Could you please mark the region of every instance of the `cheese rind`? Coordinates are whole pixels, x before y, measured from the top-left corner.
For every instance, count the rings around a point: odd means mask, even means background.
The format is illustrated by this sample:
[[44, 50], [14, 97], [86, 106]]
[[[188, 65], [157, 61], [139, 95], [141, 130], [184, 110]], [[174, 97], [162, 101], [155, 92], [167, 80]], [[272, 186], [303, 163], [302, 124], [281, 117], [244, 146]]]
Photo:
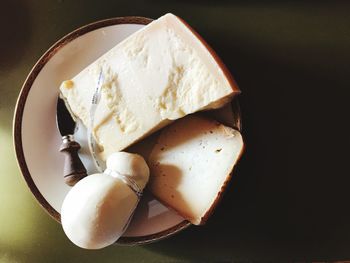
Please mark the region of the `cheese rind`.
[[230, 173], [241, 155], [243, 148], [243, 141], [239, 132], [229, 127], [223, 125], [213, 120], [193, 115], [191, 115], [177, 121], [162, 131], [157, 143], [153, 149], [149, 158], [149, 165], [151, 172], [149, 188], [156, 198], [165, 204], [171, 207], [184, 217], [194, 224], [203, 224], [215, 206], [223, 191], [230, 177]]
[[[168, 124], [172, 121], [197, 111], [221, 107], [239, 91], [221, 65], [203, 43], [180, 19], [171, 14], [167, 14], [132, 35], [105, 54], [69, 81], [69, 88], [66, 81], [60, 87], [61, 93], [68, 103], [73, 114], [82, 120], [85, 126], [90, 127], [101, 151], [101, 158], [106, 159], [109, 154], [123, 149]], [[94, 113], [93, 123], [91, 128], [91, 101], [97, 86], [101, 86], [100, 101]]]

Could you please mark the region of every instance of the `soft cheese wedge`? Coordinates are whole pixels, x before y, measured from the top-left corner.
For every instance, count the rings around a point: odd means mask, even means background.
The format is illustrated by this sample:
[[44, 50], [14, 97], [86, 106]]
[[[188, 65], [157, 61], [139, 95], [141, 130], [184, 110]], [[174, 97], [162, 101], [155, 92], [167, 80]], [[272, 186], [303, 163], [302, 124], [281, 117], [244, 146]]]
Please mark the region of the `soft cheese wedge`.
[[186, 115], [197, 111], [222, 107], [233, 95], [239, 91], [232, 78], [224, 66], [199, 36], [180, 19], [172, 14], [168, 14], [152, 22], [123, 41], [98, 59], [70, 80], [64, 81], [60, 87], [61, 94], [65, 99], [73, 115], [81, 119], [87, 127], [91, 126], [91, 103], [93, 95], [98, 87], [100, 87], [100, 101], [93, 114], [94, 118], [91, 129], [100, 149], [100, 157], [105, 160], [109, 154], [123, 149], [173, 121]]
[[241, 135], [238, 131], [223, 125], [214, 120], [209, 119], [199, 116], [191, 115], [177, 121], [162, 131], [157, 143], [151, 153], [149, 159], [149, 163], [151, 174], [149, 187], [154, 196], [166, 205], [174, 209], [181, 215], [195, 225], [204, 224], [206, 220], [213, 210], [216, 204], [220, 198], [230, 178], [230, 175], [243, 150], [243, 141]]

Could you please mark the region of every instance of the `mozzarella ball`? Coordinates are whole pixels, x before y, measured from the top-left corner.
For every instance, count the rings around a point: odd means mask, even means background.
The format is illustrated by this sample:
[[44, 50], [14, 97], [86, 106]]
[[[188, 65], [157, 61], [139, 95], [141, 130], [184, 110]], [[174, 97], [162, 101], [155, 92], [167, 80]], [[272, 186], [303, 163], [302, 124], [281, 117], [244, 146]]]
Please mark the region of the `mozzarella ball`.
[[121, 180], [105, 174], [94, 174], [84, 178], [75, 185], [66, 196], [61, 209], [61, 221], [65, 233], [72, 242], [80, 247], [88, 249], [97, 249], [105, 247], [112, 244], [123, 234], [126, 229], [127, 224], [138, 202], [138, 198], [134, 192]]

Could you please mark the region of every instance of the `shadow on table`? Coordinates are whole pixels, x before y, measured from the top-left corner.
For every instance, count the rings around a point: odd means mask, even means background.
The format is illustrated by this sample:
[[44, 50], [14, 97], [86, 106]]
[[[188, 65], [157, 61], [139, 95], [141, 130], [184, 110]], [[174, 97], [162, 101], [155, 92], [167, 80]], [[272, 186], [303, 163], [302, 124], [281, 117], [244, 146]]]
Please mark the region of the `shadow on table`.
[[[246, 150], [234, 174], [236, 175], [222, 202], [207, 225], [203, 227], [193, 227], [172, 238], [146, 247], [151, 250], [173, 256], [201, 260], [209, 260], [211, 256], [216, 260], [251, 260], [296, 259], [331, 258], [337, 255], [341, 259], [347, 255], [346, 251], [339, 251], [339, 245], [349, 242], [350, 227], [348, 223], [350, 219], [350, 215], [346, 207], [346, 187], [350, 182], [344, 175], [341, 167], [335, 167], [341, 158], [329, 155], [330, 152], [339, 152], [339, 147], [323, 141], [323, 136], [333, 136], [324, 130], [323, 121], [319, 122], [319, 128], [312, 131], [309, 122], [318, 122], [321, 117], [303, 115], [306, 105], [294, 95], [288, 103], [280, 97], [272, 94], [279, 94], [280, 84], [289, 77], [282, 74], [280, 69], [293, 75], [299, 74], [287, 67], [276, 65], [275, 84], [270, 83], [269, 87], [263, 85], [264, 77], [255, 74], [252, 78], [260, 79], [262, 83], [255, 82], [256, 97], [261, 101], [255, 101], [247, 95], [242, 94], [241, 101], [243, 116], [243, 133], [246, 144]], [[320, 79], [314, 83], [299, 77], [285, 85], [292, 90], [299, 80], [305, 83], [300, 86], [306, 89], [308, 85], [317, 85], [322, 90], [333, 83]], [[283, 103], [299, 108], [294, 110], [281, 107]], [[246, 85], [241, 80], [243, 90], [253, 88]], [[327, 182], [331, 175], [334, 181]], [[330, 118], [323, 112], [325, 120]], [[323, 149], [329, 154], [322, 154]], [[344, 168], [345, 161], [340, 165]], [[269, 89], [264, 95], [264, 89]], [[315, 153], [315, 148], [320, 151]]]
[[[273, 44], [260, 40], [261, 48], [251, 43], [252, 39], [242, 37], [222, 39], [222, 33], [213, 33], [206, 37], [233, 73], [242, 90], [240, 101], [242, 110], [243, 134], [246, 145], [246, 150], [236, 170], [230, 188], [226, 193], [222, 202], [206, 225], [202, 227], [192, 227], [164, 241], [146, 246], [147, 249], [178, 258], [193, 259], [200, 261], [263, 260], [341, 259], [348, 258], [347, 246], [350, 242], [350, 212], [348, 208], [347, 186], [350, 182], [350, 178], [343, 173], [347, 170], [348, 142], [343, 141], [349, 129], [342, 129], [349, 113], [347, 105], [349, 79], [345, 71], [350, 51], [345, 45], [349, 40], [340, 33], [336, 39], [332, 27], [324, 27], [322, 34], [318, 34], [322, 27], [311, 24], [305, 29], [310, 31], [310, 38], [315, 37], [311, 44], [304, 40], [305, 33], [296, 33], [294, 41], [289, 44], [283, 43], [284, 49]], [[338, 49], [340, 41], [343, 41], [344, 47]]]
[[2, 1], [0, 11], [0, 29], [1, 33], [0, 50], [0, 71], [9, 69], [15, 66], [19, 63], [22, 57], [26, 50], [27, 41], [30, 35], [30, 19], [27, 8], [26, 3], [21, 0], [16, 1]]

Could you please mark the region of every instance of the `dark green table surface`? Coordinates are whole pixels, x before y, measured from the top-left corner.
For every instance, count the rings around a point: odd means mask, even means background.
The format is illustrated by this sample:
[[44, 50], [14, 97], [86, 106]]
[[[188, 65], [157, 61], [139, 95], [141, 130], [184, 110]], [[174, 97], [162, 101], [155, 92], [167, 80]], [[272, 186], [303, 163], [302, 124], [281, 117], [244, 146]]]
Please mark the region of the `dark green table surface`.
[[[350, 259], [350, 197], [349, 146], [350, 32], [350, 3], [331, 1], [219, 1], [116, 1], [85, 1], [61, 0], [37, 1], [3, 0], [0, 6], [0, 187], [0, 262], [223, 262], [255, 260], [270, 261], [305, 260], [339, 260]], [[137, 247], [114, 246], [98, 251], [86, 251], [73, 246], [66, 238], [60, 226], [42, 210], [26, 186], [17, 166], [12, 145], [12, 119], [15, 102], [25, 77], [40, 55], [57, 40], [79, 26], [101, 19], [120, 16], [137, 15], [156, 18], [167, 12], [173, 12], [186, 20], [209, 42], [222, 58], [234, 75], [243, 92], [240, 98], [243, 118], [243, 133], [246, 143], [246, 150], [224, 199], [207, 225], [200, 227], [192, 227], [173, 237], [155, 244]]]

